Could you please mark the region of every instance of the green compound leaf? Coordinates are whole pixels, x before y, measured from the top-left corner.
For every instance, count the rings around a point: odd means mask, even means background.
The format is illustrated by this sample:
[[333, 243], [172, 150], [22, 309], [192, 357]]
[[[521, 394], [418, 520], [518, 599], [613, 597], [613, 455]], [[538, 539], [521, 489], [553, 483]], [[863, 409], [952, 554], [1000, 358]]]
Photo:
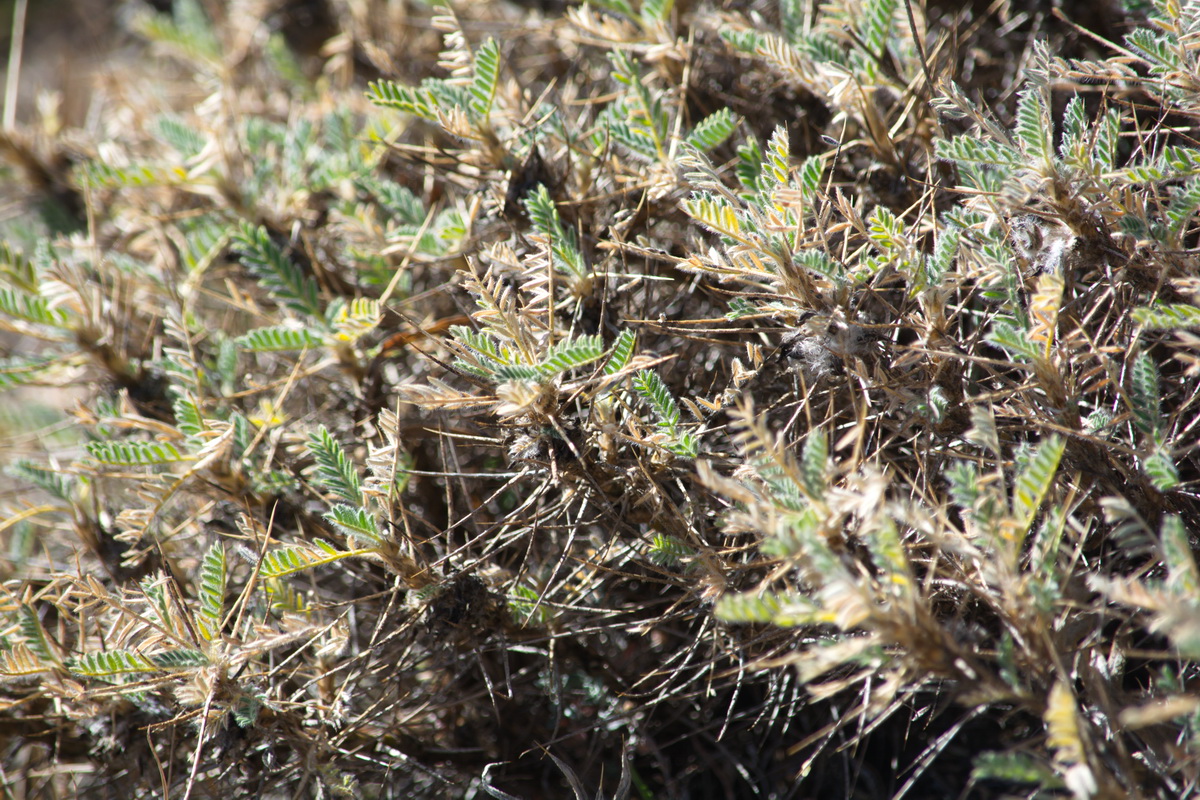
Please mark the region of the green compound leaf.
[[367, 547], [380, 547], [383, 543], [383, 538], [379, 532], [376, 517], [365, 509], [341, 504], [333, 506], [323, 517], [332, 523], [355, 542]]
[[316, 463], [312, 476], [315, 482], [324, 489], [333, 493], [353, 506], [362, 502], [361, 481], [355, 465], [350, 461], [341, 445], [322, 424], [316, 431], [310, 433], [307, 446], [308, 452]]
[[36, 611], [31, 605], [24, 603], [18, 607], [18, 626], [25, 643], [42, 662], [53, 663], [58, 661]]
[[276, 301], [297, 312], [321, 320], [323, 316], [316, 282], [304, 274], [274, 243], [265, 227], [243, 223], [240, 230], [233, 235], [234, 246], [241, 252], [241, 261], [247, 268], [271, 294]]
[[1015, 129], [1016, 136], [1027, 153], [1047, 167], [1053, 164], [1053, 151], [1051, 139], [1053, 128], [1049, 121], [1049, 115], [1043, 90], [1035, 87], [1021, 93], [1018, 105]]
[[6, 241], [0, 241], [0, 280], [24, 292], [36, 295], [38, 291], [38, 278], [37, 269], [32, 259]]
[[1022, 532], [1027, 531], [1052, 482], [1065, 447], [1065, 440], [1055, 434], [1040, 445], [1035, 453], [1017, 479], [1014, 491], [1014, 513], [1020, 523]]
[[796, 264], [826, 277], [839, 278], [843, 271], [843, 267], [833, 260], [829, 255], [822, 251], [814, 248], [798, 252], [793, 254], [793, 259]]
[[454, 338], [467, 347], [478, 357], [482, 359], [484, 367], [490, 371], [502, 365], [511, 363], [513, 359], [506, 349], [502, 348], [492, 337], [475, 331], [465, 326], [457, 325], [451, 327], [450, 331]]
[[602, 369], [606, 375], [612, 375], [619, 372], [628, 365], [631, 360], [637, 335], [631, 330], [625, 328], [619, 335], [613, 347], [612, 353]]
[[181, 461], [186, 458], [172, 444], [164, 442], [102, 441], [87, 443], [85, 446], [92, 458], [103, 464], [116, 466], [155, 465]]
[[326, 338], [323, 333], [304, 328], [297, 328], [289, 326], [270, 326], [250, 331], [234, 340], [236, 344], [241, 350], [249, 352], [275, 352], [296, 351], [320, 347], [326, 344]]
[[596, 135], [597, 144], [603, 146], [610, 139], [628, 150], [643, 160], [653, 162], [657, 157], [653, 140], [642, 128], [637, 128], [625, 121], [618, 118], [612, 113], [604, 113], [601, 118], [601, 126]]
[[738, 30], [722, 27], [719, 32], [720, 37], [735, 50], [741, 53], [753, 56], [760, 55], [768, 44], [768, 38], [756, 30]]
[[67, 328], [70, 317], [64, 310], [50, 307], [46, 299], [0, 286], [0, 312], [12, 318], [36, 324], [59, 328]]
[[814, 601], [796, 592], [779, 593], [766, 592], [724, 595], [717, 603], [714, 613], [718, 618], [729, 622], [752, 623], [769, 623], [783, 627], [792, 627], [829, 621], [828, 616]]
[[1115, 168], [1120, 129], [1121, 113], [1116, 109], [1110, 109], [1100, 120], [1099, 124], [1096, 128], [1095, 143], [1092, 149], [1092, 162], [1102, 171], [1108, 171]]
[[722, 108], [701, 121], [686, 138], [686, 143], [704, 152], [714, 149], [730, 138], [735, 130], [739, 119], [727, 108]]
[[647, 554], [651, 561], [661, 566], [667, 566], [676, 567], [695, 555], [695, 550], [674, 537], [658, 533], [653, 536]]
[[1195, 603], [1200, 594], [1200, 571], [1197, 567], [1190, 544], [1188, 532], [1182, 519], [1176, 515], [1168, 515], [1163, 519], [1160, 536], [1163, 559], [1168, 568], [1167, 586], [1177, 597], [1186, 598], [1191, 603]]
[[772, 593], [744, 593], [726, 595], [720, 598], [715, 609], [715, 615], [720, 619], [731, 622], [754, 623], [771, 623], [782, 608], [782, 604], [778, 596]]
[[769, 190], [787, 184], [790, 176], [790, 148], [788, 132], [781, 124], [775, 128], [769, 140], [766, 155], [761, 165], [760, 174], [770, 182], [770, 186], [763, 186], [764, 190]]
[[896, 218], [893, 212], [883, 206], [877, 206], [869, 217], [868, 237], [873, 241], [881, 253], [888, 254], [904, 244], [904, 224]]
[[1192, 178], [1182, 186], [1174, 189], [1171, 193], [1171, 197], [1166, 210], [1169, 230], [1176, 235], [1181, 234], [1200, 206], [1200, 178]]
[[260, 712], [264, 704], [261, 698], [253, 695], [244, 695], [239, 697], [236, 703], [231, 709], [231, 713], [238, 726], [243, 729], [251, 728], [257, 723]]
[[973, 404], [970, 410], [971, 427], [966, 434], [967, 439], [985, 448], [998, 457], [1002, 457], [998, 433], [995, 424], [994, 414], [989, 407]]
[[771, 499], [782, 508], [791, 510], [781, 516], [779, 525], [763, 543], [763, 552], [773, 557], [787, 558], [818, 551], [820, 559], [829, 554], [828, 548], [819, 535], [821, 520], [815, 508], [795, 489], [793, 484], [780, 481], [771, 487]]
[[600, 359], [605, 354], [601, 335], [588, 335], [561, 342], [553, 346], [547, 353], [537, 368], [542, 375], [549, 376], [560, 374]]
[[825, 159], [819, 156], [809, 156], [802, 161], [797, 172], [799, 184], [804, 193], [805, 197], [810, 198], [818, 192], [825, 167]]
[[1166, 176], [1166, 172], [1160, 163], [1151, 163], [1149, 164], [1135, 164], [1125, 167], [1120, 173], [1123, 179], [1131, 183], [1153, 183], [1163, 180]]
[[170, 650], [155, 654], [148, 658], [148, 662], [156, 668], [161, 670], [184, 669], [191, 669], [209, 665], [211, 661], [203, 651], [187, 648], [182, 648], [175, 650]]
[[369, 82], [366, 96], [369, 101], [376, 105], [393, 108], [429, 120], [437, 120], [438, 102], [430, 88], [424, 84], [419, 88], [406, 87], [389, 80]]
[[947, 468], [945, 473], [949, 486], [949, 491], [951, 498], [956, 506], [963, 511], [970, 512], [981, 494], [978, 472], [972, 463], [964, 461], [958, 461]]
[[513, 587], [507, 606], [510, 614], [519, 625], [540, 627], [549, 623], [552, 616], [552, 610], [544, 604], [539, 603], [539, 593], [531, 587], [523, 585], [517, 585]]
[[677, 404], [664, 383], [658, 375], [650, 370], [641, 370], [634, 377], [633, 384], [636, 391], [649, 402], [655, 413], [657, 427], [669, 439], [661, 446], [675, 455], [688, 458], [696, 458], [699, 448], [699, 438], [692, 432], [679, 430], [680, 414]]
[[1147, 328], [1155, 330], [1177, 330], [1200, 327], [1200, 307], [1190, 304], [1157, 304], [1152, 306], [1139, 307], [1132, 312], [1133, 319], [1139, 324]]
[[699, 438], [692, 432], [688, 431], [676, 433], [675, 440], [666, 444], [666, 449], [675, 455], [686, 458], [694, 458], [698, 455], [699, 443]]
[[964, 135], [955, 137], [949, 141], [938, 140], [936, 150], [938, 157], [962, 163], [982, 165], [988, 167], [1002, 167], [1015, 168], [1025, 166], [1026, 157], [1017, 150], [1009, 146], [971, 136]]
[[460, 358], [455, 360], [453, 364], [455, 368], [463, 372], [485, 380], [496, 380], [496, 375], [495, 370], [500, 368], [499, 365], [491, 365], [487, 368], [483, 368], [473, 363], [468, 362]]
[[167, 628], [173, 627], [172, 619], [169, 610], [170, 599], [162, 582], [156, 582], [153, 578], [147, 577], [138, 584], [151, 611], [148, 616]]
[[215, 260], [225, 248], [231, 236], [233, 226], [224, 220], [213, 216], [206, 216], [190, 221], [180, 228], [185, 231], [183, 245], [180, 254], [183, 263], [189, 273], [193, 273], [205, 268]]
[[563, 228], [556, 205], [544, 184], [539, 184], [535, 190], [526, 198], [525, 205], [532, 227], [548, 240], [555, 266], [561, 271], [577, 277], [585, 277], [588, 272], [582, 254], [578, 251], [574, 233]]
[[221, 385], [225, 393], [232, 393], [232, 387], [237, 376], [237, 365], [239, 350], [236, 342], [232, 339], [220, 336], [215, 359], [215, 365], [216, 372], [220, 379]]
[[1042, 355], [1038, 345], [1029, 337], [1028, 333], [1010, 322], [1004, 321], [997, 321], [993, 325], [986, 338], [990, 342], [1002, 348], [1018, 359], [1027, 362], [1033, 362]]
[[1200, 152], [1191, 147], [1173, 146], [1163, 148], [1161, 159], [1165, 164], [1179, 176], [1193, 175], [1200, 173]]
[[1030, 549], [1030, 565], [1032, 573], [1050, 578], [1056, 575], [1055, 564], [1060, 548], [1066, 524], [1066, 514], [1060, 507], [1052, 506], [1047, 508], [1044, 521], [1039, 527], [1034, 538], [1033, 545]]
[[194, 400], [188, 393], [180, 391], [172, 402], [172, 407], [176, 422], [176, 428], [183, 434], [191, 440], [207, 428], [204, 419]]
[[547, 374], [538, 366], [522, 364], [497, 365], [491, 373], [492, 378], [499, 381], [539, 381]]
[[1082, 97], [1076, 94], [1068, 102], [1064, 110], [1062, 119], [1063, 130], [1059, 148], [1059, 157], [1069, 163], [1080, 165], [1084, 160], [1087, 146], [1088, 124], [1085, 107]]
[[203, 150], [207, 143], [206, 139], [198, 133], [196, 127], [186, 122], [178, 116], [173, 114], [163, 114], [156, 119], [153, 126], [154, 131], [158, 138], [174, 150], [186, 160], [199, 154]]
[[1171, 38], [1162, 33], [1144, 27], [1136, 29], [1126, 37], [1126, 44], [1145, 59], [1155, 73], [1160, 74], [1169, 71], [1185, 70], [1186, 68], [1180, 61], [1180, 56]]
[[738, 160], [736, 171], [739, 183], [746, 191], [752, 195], [757, 193], [763, 189], [760, 179], [763, 169], [763, 155], [757, 139], [752, 135], [747, 135], [745, 144], [739, 146], [737, 150]]
[[173, 14], [144, 14], [135, 19], [134, 26], [140, 34], [152, 41], [170, 46], [189, 59], [214, 67], [220, 65], [224, 49], [199, 0], [177, 0], [173, 6]]
[[862, 23], [858, 30], [859, 35], [864, 42], [868, 53], [877, 53], [882, 51], [893, 29], [895, 13], [899, 4], [899, 0], [867, 0], [863, 9]]
[[725, 198], [702, 192], [683, 202], [682, 207], [687, 214], [717, 234], [729, 237], [735, 240], [742, 241], [746, 239], [742, 224], [741, 213]]
[[630, 89], [630, 97], [626, 105], [626, 116], [624, 121], [631, 127], [636, 134], [644, 136], [652, 143], [654, 157], [660, 160], [665, 157], [665, 144], [668, 134], [669, 120], [660, 98], [653, 95], [647, 86], [643, 83], [641, 73], [623, 50], [615, 50], [608, 55], [613, 67], [613, 78]]
[[803, 486], [809, 498], [819, 500], [824, 497], [827, 487], [827, 478], [829, 466], [829, 453], [828, 440], [824, 432], [814, 430], [807, 435], [800, 463]]
[[540, 233], [552, 239], [561, 239], [566, 237], [557, 208], [545, 185], [539, 183], [526, 199], [526, 210], [533, 228]]
[[125, 166], [115, 166], [98, 161], [93, 161], [80, 169], [80, 180], [88, 185], [101, 189], [124, 189], [180, 185], [187, 180], [187, 172], [181, 167], [142, 163]]
[[676, 434], [680, 420], [680, 413], [676, 403], [662, 379], [654, 372], [650, 370], [641, 370], [634, 377], [633, 384], [636, 391], [649, 402], [653, 409], [657, 418], [659, 427], [672, 436]]
[[494, 39], [489, 38], [480, 47], [475, 56], [474, 73], [468, 91], [470, 95], [469, 110], [476, 119], [486, 118], [491, 111], [498, 82], [499, 66], [499, 46]]
[[71, 668], [73, 672], [89, 677], [110, 677], [120, 675], [153, 672], [157, 671], [157, 667], [142, 655], [123, 649], [86, 654], [79, 658]]
[[764, 308], [744, 298], [736, 297], [729, 301], [729, 311], [726, 312], [725, 317], [728, 320], [737, 320], [749, 316], [753, 316], [764, 312]]
[[666, 22], [675, 4], [673, 0], [643, 0], [640, 15], [644, 24], [649, 27], [656, 23]]
[[1159, 383], [1157, 369], [1149, 354], [1143, 351], [1135, 358], [1131, 373], [1131, 384], [1127, 399], [1130, 405], [1134, 424], [1141, 433], [1157, 441], [1160, 429], [1159, 412]]
[[893, 521], [888, 519], [870, 529], [867, 534], [866, 540], [876, 564], [886, 575], [880, 579], [885, 591], [907, 593], [912, 587], [911, 571], [904, 544]]
[[327, 320], [337, 333], [337, 338], [342, 341], [357, 341], [376, 327], [382, 317], [379, 301], [372, 298], [358, 297], [347, 303], [340, 299], [330, 304], [326, 314]]
[[265, 578], [277, 578], [293, 574], [317, 566], [332, 563], [347, 557], [358, 555], [357, 551], [342, 551], [323, 539], [316, 539], [312, 546], [287, 546], [274, 549], [268, 552], [260, 565], [259, 574]]
[[355, 184], [361, 190], [373, 196], [378, 204], [396, 217], [396, 222], [403, 225], [420, 226], [426, 217], [426, 210], [421, 200], [408, 188], [392, 180], [370, 176], [363, 176], [356, 179]]
[[61, 500], [71, 502], [78, 484], [78, 479], [50, 465], [39, 464], [25, 459], [18, 459], [5, 469], [6, 474], [36, 486], [51, 495]]
[[950, 224], [941, 231], [937, 239], [932, 256], [925, 262], [924, 271], [924, 285], [920, 288], [941, 286], [947, 273], [950, 269], [952, 263], [958, 252], [962, 234], [962, 229], [954, 224]]
[[223, 620], [228, 567], [225, 550], [221, 542], [216, 542], [207, 551], [201, 563], [198, 591], [200, 603], [200, 612], [197, 619], [202, 629], [202, 635], [207, 639], [211, 640], [218, 637]]
[[1180, 477], [1177, 468], [1169, 452], [1162, 448], [1157, 448], [1152, 454], [1143, 460], [1143, 467], [1151, 482], [1158, 491], [1169, 491], [1179, 485]]

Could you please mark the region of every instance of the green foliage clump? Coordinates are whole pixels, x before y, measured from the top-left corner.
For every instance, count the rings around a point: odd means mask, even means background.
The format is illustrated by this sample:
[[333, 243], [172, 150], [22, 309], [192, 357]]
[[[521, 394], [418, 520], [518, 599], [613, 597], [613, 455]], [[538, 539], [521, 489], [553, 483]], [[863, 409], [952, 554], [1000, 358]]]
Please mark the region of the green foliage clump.
[[[36, 117], [0, 134], [10, 212], [0, 224], [0, 382], [6, 494], [1, 509], [0, 708], [5, 784], [24, 796], [149, 796], [586, 797], [1186, 797], [1200, 783], [1200, 569], [1197, 565], [1200, 179], [1197, 7], [1165, 0], [1131, 3], [1085, 38], [1071, 20], [1095, 9], [1063, 1], [1060, 16], [1030, 16], [1016, 1], [928, 16], [908, 0], [730, 5], [604, 0], [536, 13], [502, 4], [312, 3], [175, 3], [118, 17], [137, 39], [125, 84], [79, 120], [43, 101]], [[300, 19], [322, 26], [323, 47], [305, 47]]]

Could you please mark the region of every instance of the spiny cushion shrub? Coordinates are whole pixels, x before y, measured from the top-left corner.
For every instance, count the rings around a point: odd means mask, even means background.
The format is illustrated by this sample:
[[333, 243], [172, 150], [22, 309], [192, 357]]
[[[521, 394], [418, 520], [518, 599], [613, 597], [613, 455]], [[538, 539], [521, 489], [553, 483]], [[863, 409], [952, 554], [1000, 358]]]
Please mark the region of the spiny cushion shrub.
[[[1195, 787], [1200, 639], [1197, 468], [1197, 210], [1200, 206], [1198, 6], [1166, 0], [1125, 3], [1122, 34], [1100, 35], [1010, 2], [961, 12], [890, 0], [721, 6], [616, 0], [537, 11], [501, 4], [433, 10], [405, 3], [229, 4], [176, 0], [168, 14], [132, 8], [126, 17], [146, 48], [127, 84], [79, 129], [56, 129], [53, 112], [3, 136], [9, 192], [28, 212], [6, 221], [0, 262], [7, 481], [0, 664], [5, 782], [29, 796], [705, 797], [902, 796], [1180, 797]], [[287, 18], [315, 4], [328, 31], [320, 53], [296, 50]]]

